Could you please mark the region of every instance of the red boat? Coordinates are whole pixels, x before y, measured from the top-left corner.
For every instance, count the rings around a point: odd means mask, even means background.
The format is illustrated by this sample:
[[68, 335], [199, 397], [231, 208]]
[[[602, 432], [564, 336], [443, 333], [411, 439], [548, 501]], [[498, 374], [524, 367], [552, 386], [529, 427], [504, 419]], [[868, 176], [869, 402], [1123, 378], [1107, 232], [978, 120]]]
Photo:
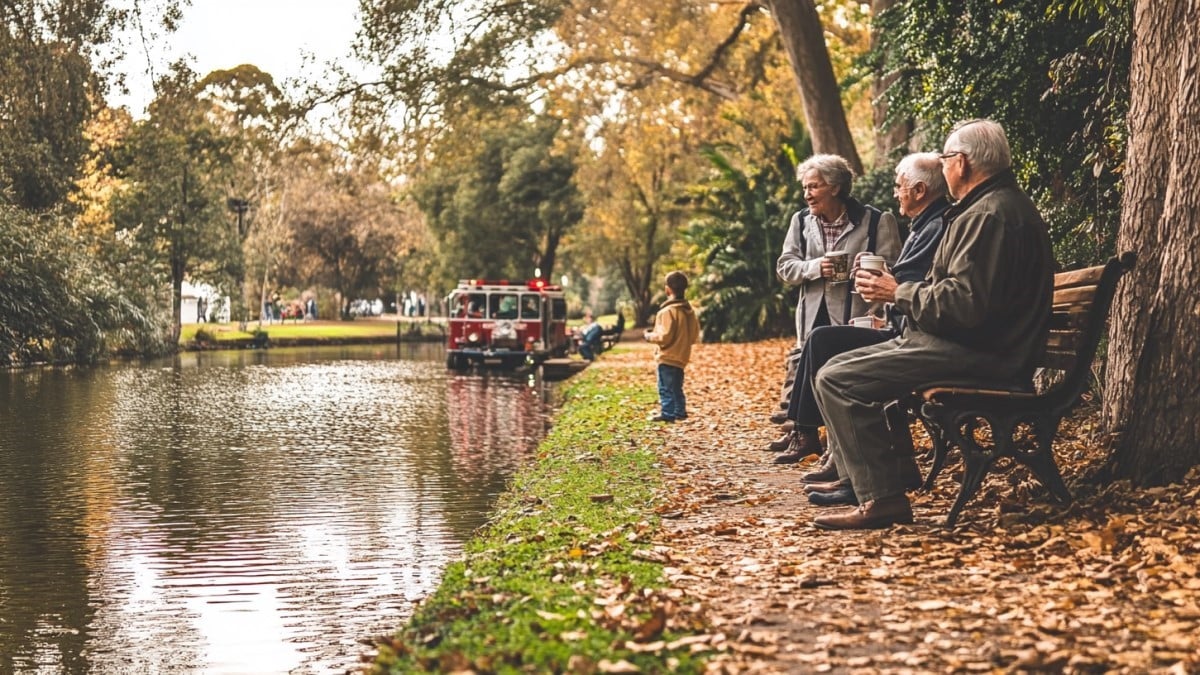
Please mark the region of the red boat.
[[477, 280], [461, 280], [458, 286], [448, 297], [447, 368], [458, 370], [475, 365], [496, 365], [512, 368], [525, 364], [538, 364], [549, 358], [565, 356], [570, 348], [571, 338], [566, 326], [566, 303], [561, 286], [546, 285], [544, 280], [536, 279], [523, 284], [516, 284], [505, 281]]

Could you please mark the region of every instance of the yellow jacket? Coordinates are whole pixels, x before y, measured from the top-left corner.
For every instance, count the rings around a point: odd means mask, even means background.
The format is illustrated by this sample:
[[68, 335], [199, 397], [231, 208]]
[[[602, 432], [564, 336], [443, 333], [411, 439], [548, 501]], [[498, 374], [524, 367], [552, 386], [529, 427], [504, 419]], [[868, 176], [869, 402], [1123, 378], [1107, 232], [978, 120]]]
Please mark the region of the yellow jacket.
[[700, 341], [700, 325], [694, 310], [685, 299], [670, 299], [662, 307], [656, 316], [654, 329], [645, 334], [646, 340], [657, 345], [655, 356], [656, 363], [683, 368], [689, 363], [692, 345]]

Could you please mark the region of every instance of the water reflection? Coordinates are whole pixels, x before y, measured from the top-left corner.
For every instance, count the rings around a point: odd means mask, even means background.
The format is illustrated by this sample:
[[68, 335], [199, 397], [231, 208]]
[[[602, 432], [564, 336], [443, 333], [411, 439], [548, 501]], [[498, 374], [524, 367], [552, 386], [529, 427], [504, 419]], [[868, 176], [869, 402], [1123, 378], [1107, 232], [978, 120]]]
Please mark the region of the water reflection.
[[0, 374], [0, 580], [0, 672], [44, 671], [79, 673], [174, 672], [236, 673], [339, 672], [355, 666], [363, 637], [386, 632], [402, 621], [413, 602], [434, 588], [441, 571], [542, 436], [546, 421], [545, 392], [522, 377], [446, 375], [438, 346], [421, 348], [358, 347], [189, 354], [166, 363], [92, 370], [40, 370]]

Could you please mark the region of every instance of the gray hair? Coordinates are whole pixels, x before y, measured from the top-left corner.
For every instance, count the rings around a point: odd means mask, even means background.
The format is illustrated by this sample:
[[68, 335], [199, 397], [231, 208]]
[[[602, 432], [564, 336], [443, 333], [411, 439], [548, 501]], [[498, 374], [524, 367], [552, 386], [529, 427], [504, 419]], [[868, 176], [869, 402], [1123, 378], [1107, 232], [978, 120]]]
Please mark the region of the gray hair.
[[1011, 151], [1002, 126], [997, 122], [986, 119], [973, 119], [956, 124], [947, 139], [944, 147], [947, 152], [957, 151], [966, 155], [972, 167], [985, 176], [992, 176], [1011, 167]]
[[946, 195], [948, 190], [944, 175], [942, 172], [938, 153], [929, 152], [907, 154], [898, 164], [895, 173], [908, 179], [911, 183], [920, 182], [926, 185], [930, 194], [934, 198]]
[[843, 200], [849, 198], [853, 180], [855, 176], [847, 161], [841, 156], [830, 154], [815, 154], [797, 166], [796, 173], [797, 180], [803, 180], [804, 175], [810, 171], [816, 171], [823, 181], [831, 186], [839, 188], [838, 197]]

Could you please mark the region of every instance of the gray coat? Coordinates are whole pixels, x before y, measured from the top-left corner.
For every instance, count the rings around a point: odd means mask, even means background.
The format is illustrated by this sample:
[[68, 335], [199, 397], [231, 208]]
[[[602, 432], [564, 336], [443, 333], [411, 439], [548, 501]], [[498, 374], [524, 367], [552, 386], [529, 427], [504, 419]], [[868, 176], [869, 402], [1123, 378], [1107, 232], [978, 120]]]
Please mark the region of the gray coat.
[[[844, 308], [848, 297], [851, 301], [851, 317], [865, 316], [871, 307], [856, 294], [849, 293], [853, 287], [851, 282], [829, 283], [820, 275], [820, 262], [826, 252], [823, 233], [816, 216], [802, 211], [793, 215], [777, 265], [777, 274], [782, 281], [791, 285], [799, 285], [801, 290], [795, 314], [797, 347], [802, 347], [817, 317], [822, 301], [826, 302], [830, 320], [833, 325], [844, 325]], [[836, 242], [837, 250], [847, 250], [852, 260], [855, 254], [867, 249], [870, 211], [857, 201], [850, 199], [846, 207], [851, 222]], [[897, 259], [901, 246], [897, 221], [891, 213], [883, 213], [878, 223], [875, 254], [883, 256], [890, 268]]]

